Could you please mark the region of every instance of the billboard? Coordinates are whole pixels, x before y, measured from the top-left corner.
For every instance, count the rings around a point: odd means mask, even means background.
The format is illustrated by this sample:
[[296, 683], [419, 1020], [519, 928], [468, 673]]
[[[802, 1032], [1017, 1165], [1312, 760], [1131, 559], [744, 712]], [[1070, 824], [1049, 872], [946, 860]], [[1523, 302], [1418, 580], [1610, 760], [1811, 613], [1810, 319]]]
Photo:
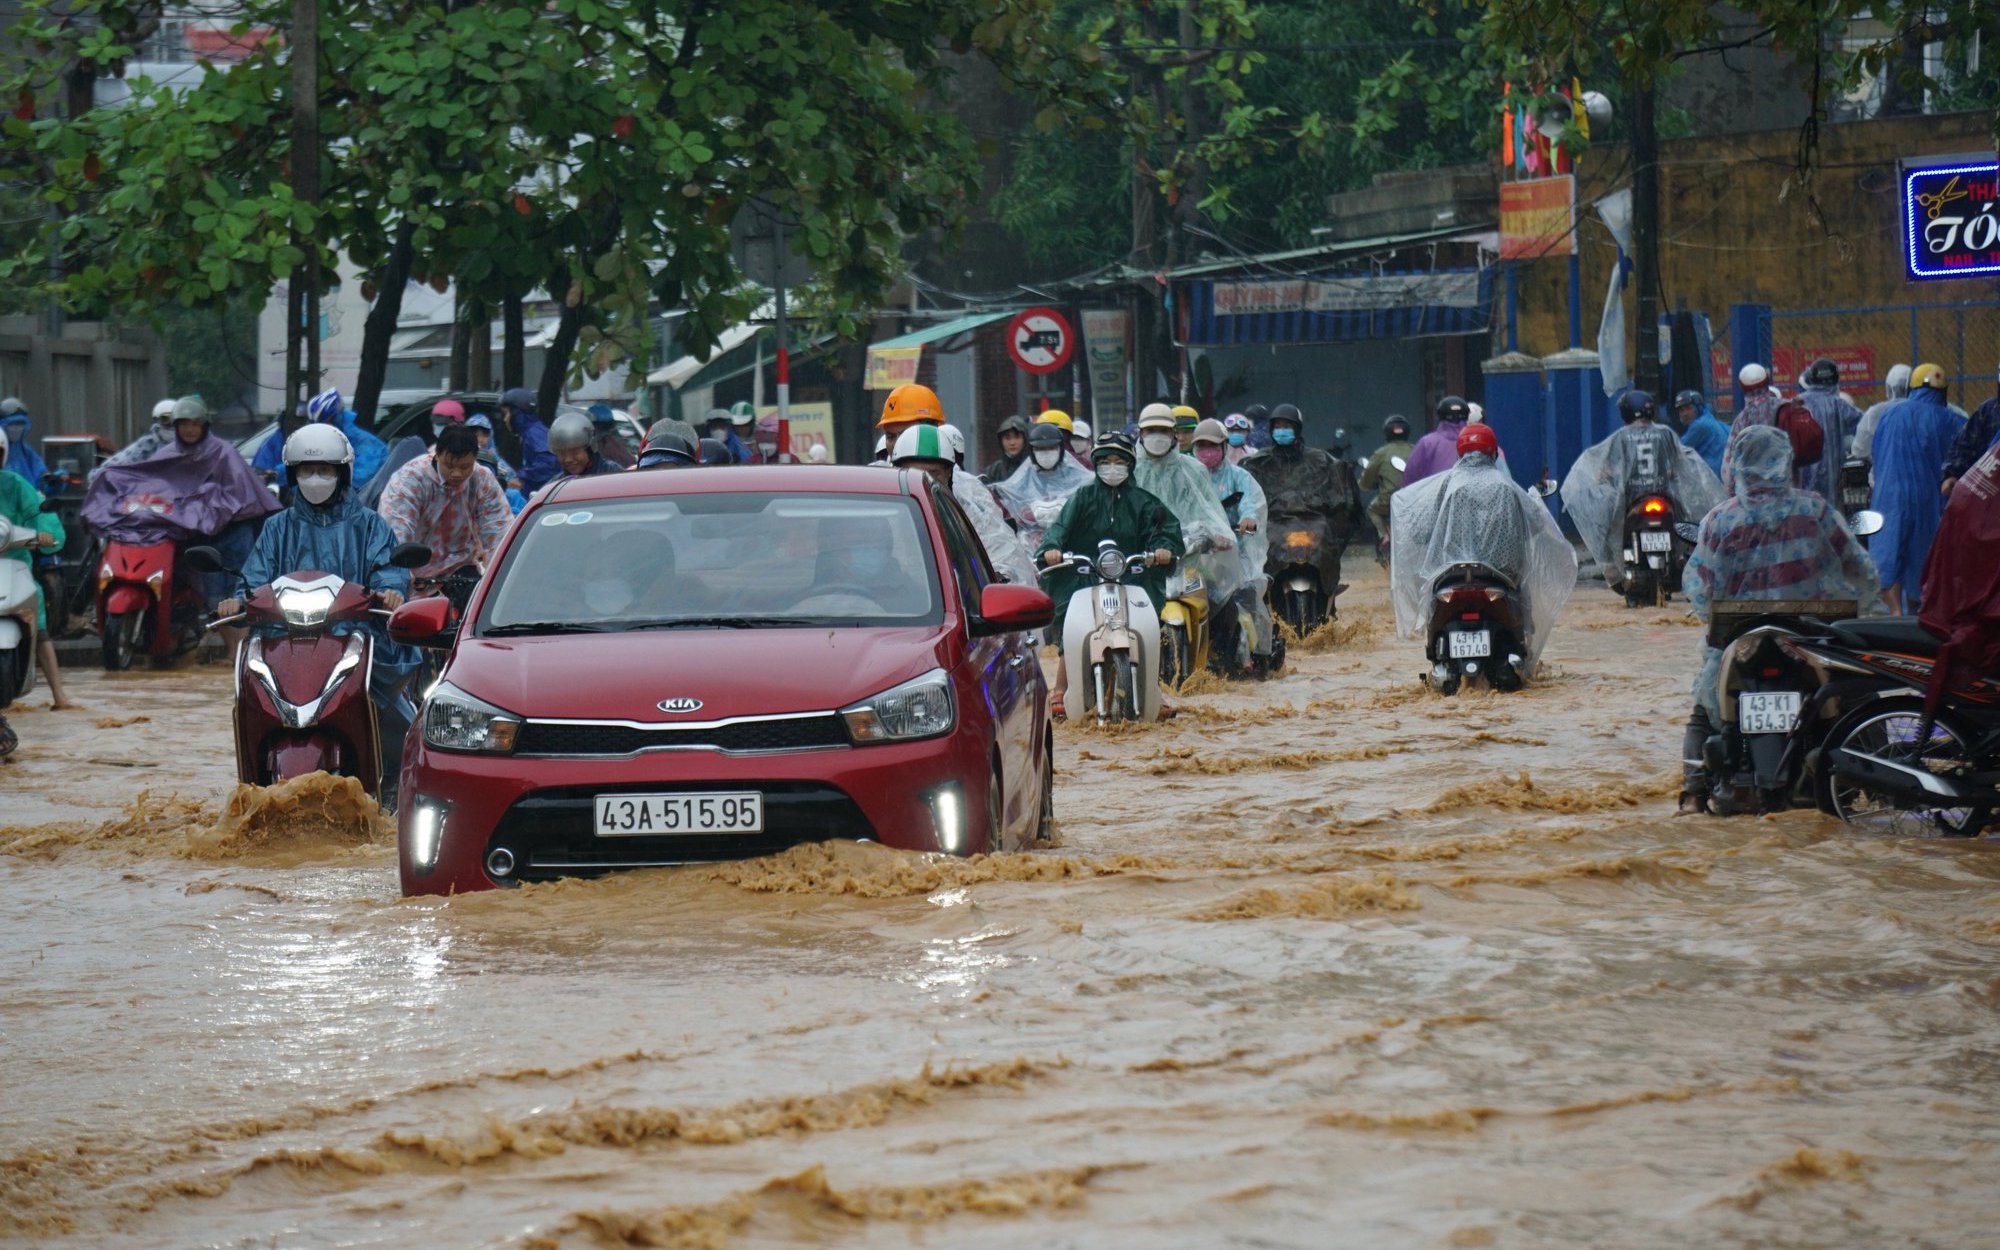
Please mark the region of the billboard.
[[1910, 281], [2000, 274], [2000, 162], [1958, 162], [1936, 167], [1905, 169], [1902, 186], [1904, 230]]
[[1574, 235], [1575, 182], [1572, 174], [1500, 183], [1500, 255], [1503, 260], [1536, 258], [1555, 255], [1567, 256], [1575, 250]]

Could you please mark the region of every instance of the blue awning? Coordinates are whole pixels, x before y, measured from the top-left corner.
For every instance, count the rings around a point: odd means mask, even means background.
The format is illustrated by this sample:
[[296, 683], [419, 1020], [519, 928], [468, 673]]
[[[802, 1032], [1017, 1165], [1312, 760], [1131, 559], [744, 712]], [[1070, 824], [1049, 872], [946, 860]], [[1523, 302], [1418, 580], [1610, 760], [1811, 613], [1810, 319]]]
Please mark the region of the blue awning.
[[1174, 292], [1186, 308], [1184, 343], [1190, 346], [1322, 343], [1471, 334], [1488, 331], [1492, 323], [1492, 267], [1418, 272], [1389, 272], [1363, 275], [1319, 274], [1296, 278], [1203, 279], [1175, 283]]

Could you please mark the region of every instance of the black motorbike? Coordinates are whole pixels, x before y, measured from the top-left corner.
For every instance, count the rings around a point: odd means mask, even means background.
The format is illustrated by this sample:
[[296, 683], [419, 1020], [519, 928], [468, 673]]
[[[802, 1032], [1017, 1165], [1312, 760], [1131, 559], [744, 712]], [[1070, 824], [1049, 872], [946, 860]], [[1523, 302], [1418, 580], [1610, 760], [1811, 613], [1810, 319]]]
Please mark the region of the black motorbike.
[[1266, 567], [1270, 581], [1266, 594], [1273, 617], [1283, 621], [1299, 637], [1304, 637], [1323, 624], [1337, 618], [1336, 597], [1348, 587], [1338, 581], [1345, 533], [1336, 533], [1331, 522], [1320, 513], [1273, 513], [1270, 520], [1270, 544]]
[[1501, 571], [1483, 563], [1465, 562], [1446, 567], [1431, 583], [1432, 605], [1427, 633], [1426, 654], [1431, 661], [1429, 685], [1443, 695], [1454, 695], [1466, 681], [1483, 681], [1496, 691], [1508, 692], [1520, 689], [1524, 681], [1527, 629], [1519, 585]]
[[1680, 590], [1683, 569], [1694, 544], [1678, 530], [1682, 520], [1671, 497], [1659, 491], [1635, 492], [1627, 504], [1621, 539], [1620, 557], [1623, 568], [1623, 592], [1627, 607], [1662, 605], [1671, 594]]
[[1786, 645], [1793, 641], [1830, 638], [1837, 622], [1853, 618], [1860, 607], [1854, 600], [1716, 600], [1711, 606], [1708, 642], [1723, 652], [1717, 674], [1718, 723], [1701, 750], [1711, 810], [1721, 815], [1777, 812], [1812, 803], [1810, 759], [1855, 692], [1819, 664]]
[[76, 637], [89, 627], [97, 593], [96, 574], [104, 552], [101, 538], [82, 522], [81, 511], [90, 472], [103, 457], [94, 437], [52, 436], [43, 440], [43, 454], [49, 469], [37, 485], [63, 525], [66, 540], [57, 550], [36, 553], [33, 562], [47, 617], [50, 638]]

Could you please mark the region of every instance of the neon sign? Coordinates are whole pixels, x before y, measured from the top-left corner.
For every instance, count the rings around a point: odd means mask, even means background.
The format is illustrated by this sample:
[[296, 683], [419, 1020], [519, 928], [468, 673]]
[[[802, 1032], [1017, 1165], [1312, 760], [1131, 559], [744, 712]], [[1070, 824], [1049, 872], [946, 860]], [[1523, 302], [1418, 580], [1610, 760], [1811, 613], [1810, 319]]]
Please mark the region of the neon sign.
[[1920, 280], [2000, 274], [2000, 164], [1988, 163], [1907, 170], [1903, 178], [1903, 204], [1909, 279]]

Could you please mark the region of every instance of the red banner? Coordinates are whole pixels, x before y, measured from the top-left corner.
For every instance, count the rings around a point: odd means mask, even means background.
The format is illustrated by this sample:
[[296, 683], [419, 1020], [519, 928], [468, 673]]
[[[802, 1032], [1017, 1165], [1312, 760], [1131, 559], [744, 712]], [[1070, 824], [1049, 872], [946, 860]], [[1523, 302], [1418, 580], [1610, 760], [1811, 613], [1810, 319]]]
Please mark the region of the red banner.
[[1554, 177], [1502, 182], [1500, 186], [1500, 255], [1502, 259], [1532, 259], [1544, 256], [1568, 256], [1574, 249], [1574, 178], [1570, 174]]

